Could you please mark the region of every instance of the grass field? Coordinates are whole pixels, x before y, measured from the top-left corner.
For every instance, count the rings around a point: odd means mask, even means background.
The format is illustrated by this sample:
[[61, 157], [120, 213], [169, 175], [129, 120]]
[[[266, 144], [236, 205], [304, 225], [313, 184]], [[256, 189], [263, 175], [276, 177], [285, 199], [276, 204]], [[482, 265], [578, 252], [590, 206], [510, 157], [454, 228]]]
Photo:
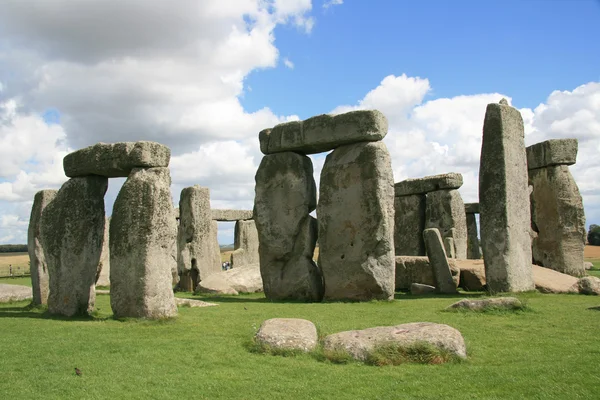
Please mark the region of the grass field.
[[28, 253], [0, 253], [0, 277], [10, 276], [9, 268], [11, 264], [13, 268], [13, 275], [22, 275], [29, 274], [29, 258]]

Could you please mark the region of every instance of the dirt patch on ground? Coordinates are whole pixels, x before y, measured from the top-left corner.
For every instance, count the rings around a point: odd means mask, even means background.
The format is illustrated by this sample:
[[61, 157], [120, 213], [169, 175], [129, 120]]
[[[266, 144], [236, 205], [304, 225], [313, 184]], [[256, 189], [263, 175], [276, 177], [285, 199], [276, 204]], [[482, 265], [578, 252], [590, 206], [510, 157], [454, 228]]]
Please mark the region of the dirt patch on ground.
[[586, 245], [585, 247], [584, 254], [584, 258], [587, 259], [600, 259], [600, 246], [596, 246]]

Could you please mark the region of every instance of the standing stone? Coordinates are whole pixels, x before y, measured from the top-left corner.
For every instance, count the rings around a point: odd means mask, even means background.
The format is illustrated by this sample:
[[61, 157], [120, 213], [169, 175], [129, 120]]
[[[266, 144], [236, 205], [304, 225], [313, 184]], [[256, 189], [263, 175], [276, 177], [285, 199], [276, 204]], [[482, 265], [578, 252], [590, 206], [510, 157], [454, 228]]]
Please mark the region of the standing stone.
[[101, 256], [96, 275], [96, 286], [110, 286], [110, 265], [109, 242], [109, 234], [110, 218], [106, 218], [105, 224]]
[[423, 233], [428, 256], [433, 270], [436, 283], [436, 287], [439, 293], [448, 294], [452, 294], [457, 292], [444, 246], [439, 230], [435, 228], [428, 228]]
[[171, 285], [172, 279], [171, 271], [175, 261], [172, 256], [172, 250], [175, 245], [177, 229], [170, 189], [171, 180], [168, 168], [158, 167], [146, 169], [133, 169], [120, 191], [115, 201], [110, 225], [111, 305], [115, 317], [162, 318], [175, 316], [177, 312]]
[[259, 249], [258, 234], [256, 228], [255, 221], [251, 220], [245, 221], [241, 220], [236, 222], [234, 233], [234, 250], [231, 254], [231, 267], [237, 267], [259, 263], [259, 256], [258, 247]]
[[396, 196], [394, 200], [395, 206], [394, 240], [395, 250], [395, 255], [418, 256], [425, 256], [425, 246], [422, 233], [425, 227], [426, 196], [423, 194], [415, 194], [417, 195]]
[[427, 194], [426, 203], [426, 228], [438, 228], [443, 239], [452, 238], [454, 243], [454, 253], [456, 258], [461, 259], [467, 259], [467, 232], [465, 208], [462, 198], [458, 190], [453, 189], [449, 190], [436, 190]]
[[530, 220], [531, 222], [523, 121], [521, 115], [516, 109], [504, 104], [488, 104], [484, 122], [480, 166], [479, 183], [481, 238], [488, 288], [492, 292], [516, 292], [534, 289], [531, 264], [532, 256], [531, 249]]
[[37, 305], [47, 305], [49, 284], [48, 269], [46, 259], [41, 241], [41, 218], [44, 210], [57, 194], [57, 190], [43, 190], [36, 193], [31, 211], [28, 230], [28, 250], [30, 261], [30, 272], [31, 276], [33, 297], [32, 304]]
[[581, 195], [574, 179], [566, 165], [559, 165], [529, 170], [529, 179], [534, 188], [531, 194], [532, 226], [535, 233], [532, 248], [534, 263], [567, 274], [578, 277], [586, 275], [583, 263], [586, 233], [585, 226], [585, 215]]
[[256, 173], [255, 200], [253, 213], [259, 240], [260, 269], [266, 297], [273, 300], [292, 299], [310, 301], [321, 301], [323, 294], [323, 281], [321, 272], [312, 259], [317, 238], [317, 221], [308, 214], [316, 208], [316, 188], [313, 176], [313, 169], [311, 159], [291, 151], [264, 156]]
[[180, 222], [178, 234], [178, 252], [177, 261], [178, 271], [181, 277], [179, 288], [188, 291], [194, 291], [199, 282], [213, 273], [220, 271], [220, 258], [215, 259], [215, 254], [219, 257], [219, 252], [215, 250], [215, 243], [218, 248], [216, 220], [213, 223], [210, 205], [210, 194], [209, 189], [196, 185], [182, 189], [179, 206], [180, 214]]
[[478, 231], [476, 219], [475, 214], [469, 213], [467, 215], [466, 213], [467, 231], [468, 240], [467, 247], [467, 259], [481, 259], [480, 245], [478, 235]]
[[455, 259], [456, 257], [454, 240], [452, 236], [451, 236], [444, 238], [443, 242], [446, 253], [449, 259], [450, 258]]
[[44, 210], [42, 217], [42, 243], [48, 266], [49, 282], [48, 308], [50, 313], [71, 316], [92, 313], [95, 302], [95, 279], [101, 255], [105, 221], [104, 196], [108, 186], [108, 179], [99, 176], [73, 178], [64, 183], [53, 200]]
[[394, 186], [390, 156], [384, 142], [370, 142], [342, 146], [337, 148], [327, 156], [321, 175], [320, 184], [320, 198], [317, 210], [319, 226], [319, 264], [323, 272], [325, 284], [325, 300], [353, 300], [392, 299], [394, 294], [395, 274], [394, 241]]

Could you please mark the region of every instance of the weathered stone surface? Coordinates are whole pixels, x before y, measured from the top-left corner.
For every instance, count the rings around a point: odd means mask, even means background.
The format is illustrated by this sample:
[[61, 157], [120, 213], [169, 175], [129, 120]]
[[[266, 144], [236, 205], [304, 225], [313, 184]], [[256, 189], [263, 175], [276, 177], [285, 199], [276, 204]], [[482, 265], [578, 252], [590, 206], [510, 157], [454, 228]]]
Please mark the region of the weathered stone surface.
[[177, 258], [177, 264], [178, 272], [181, 277], [178, 287], [182, 290], [193, 291], [201, 280], [205, 279], [212, 274], [221, 271], [220, 258], [215, 257], [215, 248], [216, 234], [211, 217], [210, 200], [210, 194], [209, 189], [197, 185], [185, 188], [181, 191], [179, 204], [180, 216], [177, 244], [178, 251]]
[[108, 178], [97, 176], [73, 178], [64, 183], [53, 200], [44, 209], [41, 222], [42, 244], [48, 267], [49, 283], [48, 309], [50, 313], [70, 316], [92, 312], [95, 304], [95, 284], [96, 274], [101, 254], [105, 220], [104, 195], [108, 186]]
[[585, 221], [585, 215], [581, 196], [576, 183], [567, 166], [561, 165], [551, 167], [529, 170], [529, 183], [534, 187], [530, 196], [531, 204], [532, 229], [535, 233], [532, 244], [532, 250], [534, 263], [574, 276], [585, 276], [585, 270], [583, 266], [584, 250], [586, 236]]
[[46, 259], [41, 241], [41, 217], [44, 210], [49, 203], [55, 198], [57, 190], [43, 190], [36, 193], [31, 211], [28, 229], [28, 250], [30, 262], [30, 271], [32, 284], [33, 298], [32, 303], [35, 305], [47, 305], [49, 284], [48, 269]]
[[387, 133], [388, 125], [386, 117], [380, 112], [376, 110], [360, 110], [334, 116], [324, 114], [301, 121], [294, 121], [280, 124], [271, 129], [266, 129], [260, 132], [259, 137], [261, 151], [265, 154], [290, 151], [306, 154], [311, 154], [324, 152], [334, 149], [339, 146], [358, 142], [379, 141], [383, 139]]
[[5, 303], [21, 301], [32, 299], [32, 288], [25, 286], [20, 285], [4, 284], [0, 284], [0, 303]]
[[411, 294], [415, 295], [419, 295], [435, 293], [436, 291], [436, 287], [428, 285], [416, 283], [412, 283], [410, 289]]
[[175, 298], [175, 302], [177, 306], [195, 308], [207, 307], [214, 306], [218, 306], [218, 304], [214, 303], [207, 302], [199, 300], [188, 299], [180, 298]]
[[365, 361], [372, 350], [377, 346], [392, 344], [407, 346], [413, 345], [418, 342], [426, 342], [436, 347], [449, 351], [462, 358], [466, 358], [466, 350], [464, 339], [459, 331], [447, 325], [424, 322], [417, 322], [391, 326], [387, 326], [342, 332], [330, 335], [324, 339], [324, 351], [344, 351], [357, 360]]
[[196, 293], [208, 293], [229, 294], [236, 295], [240, 293], [254, 293], [263, 291], [263, 284], [261, 276], [259, 263], [235, 268], [226, 271], [222, 271], [211, 275], [200, 282], [196, 289]]
[[430, 265], [432, 266], [437, 289], [439, 293], [449, 294], [456, 293], [456, 287], [452, 278], [450, 267], [442, 239], [438, 229], [434, 228], [429, 228], [424, 230], [423, 234], [426, 247], [427, 254], [430, 261]]
[[465, 213], [468, 214], [478, 214], [480, 211], [479, 203], [465, 203]]
[[103, 238], [101, 254], [99, 263], [97, 269], [96, 274], [96, 278], [95, 282], [96, 286], [110, 286], [110, 262], [109, 239], [109, 234], [110, 218], [106, 218], [104, 228], [104, 234]]
[[467, 259], [480, 259], [481, 257], [480, 243], [478, 235], [478, 228], [476, 219], [475, 214], [470, 213], [466, 214], [467, 234]]
[[180, 212], [179, 207], [176, 207], [174, 210], [176, 219], [179, 220], [180, 218]]
[[252, 210], [242, 210], [220, 209], [211, 209], [211, 216], [212, 220], [223, 221], [230, 221], [251, 220], [253, 217]]
[[395, 271], [394, 252], [394, 209], [393, 180], [390, 157], [384, 142], [366, 142], [339, 147], [327, 156], [321, 173], [320, 184], [320, 197], [317, 211], [319, 226], [319, 265], [322, 270], [325, 283], [325, 300], [353, 300], [392, 299], [394, 294]]
[[259, 255], [259, 248], [258, 233], [256, 228], [255, 221], [251, 220], [245, 221], [240, 220], [236, 222], [234, 233], [234, 250], [231, 254], [230, 259], [231, 268], [254, 264], [259, 264], [260, 260]]
[[277, 300], [291, 299], [313, 301], [321, 301], [323, 294], [323, 281], [321, 272], [312, 259], [317, 238], [317, 221], [308, 214], [316, 208], [316, 190], [311, 159], [306, 156], [290, 152], [285, 152], [264, 156], [256, 174], [255, 199], [253, 213], [259, 240], [260, 268], [264, 286], [264, 291], [267, 298]]
[[177, 226], [170, 191], [171, 178], [168, 168], [152, 168], [148, 169], [134, 169], [122, 187], [116, 199], [110, 224], [111, 306], [115, 317], [162, 318], [175, 316], [177, 312], [172, 287], [172, 272], [174, 261], [173, 256], [173, 249], [176, 244]]
[[443, 239], [443, 243], [446, 254], [448, 258], [452, 258], [452, 259], [456, 258], [454, 239], [452, 236], [451, 236]]
[[433, 192], [428, 193], [426, 197], [426, 217], [425, 228], [435, 228], [439, 230], [441, 235], [444, 240], [450, 237], [453, 239], [455, 257], [451, 258], [467, 259], [467, 232], [465, 208], [460, 193], [456, 190], [438, 190]]
[[479, 191], [481, 242], [485, 264], [488, 289], [492, 292], [510, 291], [515, 292], [531, 290], [534, 288], [531, 266], [530, 208], [523, 121], [519, 111], [507, 105], [499, 104], [488, 104], [484, 121], [479, 180]]
[[577, 293], [577, 278], [546, 268], [535, 265], [533, 265], [532, 268], [534, 283], [537, 290], [543, 293]]
[[590, 270], [594, 266], [592, 262], [586, 261], [584, 261], [583, 266], [585, 270]]
[[63, 160], [64, 173], [69, 177], [74, 177], [92, 175], [98, 175], [108, 177], [127, 177], [134, 168], [167, 167], [170, 161], [170, 149], [166, 146], [155, 142], [145, 141], [137, 141], [139, 142], [99, 143], [73, 152], [65, 156]]
[[462, 260], [456, 261], [460, 270], [460, 287], [467, 291], [482, 291], [486, 290], [486, 283], [484, 261], [480, 259], [481, 260]]
[[308, 320], [293, 318], [275, 318], [264, 321], [255, 336], [255, 341], [272, 349], [287, 350], [298, 350], [306, 352], [313, 350], [316, 346], [318, 341], [318, 337], [316, 328], [314, 324]]
[[528, 169], [531, 170], [550, 166], [561, 165], [570, 165], [575, 164], [578, 151], [578, 139], [552, 139], [529, 146], [526, 149], [527, 161]]
[[447, 309], [463, 309], [467, 310], [480, 311], [491, 308], [509, 310], [519, 309], [523, 308], [523, 304], [519, 299], [512, 297], [501, 297], [499, 298], [473, 299], [463, 299], [447, 307]]
[[425, 220], [426, 198], [422, 193], [417, 195], [397, 196], [394, 198], [395, 212], [394, 235], [395, 255], [420, 256], [425, 256], [425, 246], [422, 233], [425, 228]]
[[395, 196], [404, 196], [418, 194], [427, 194], [427, 193], [439, 190], [451, 190], [460, 188], [463, 184], [463, 179], [462, 174], [456, 173], [446, 173], [448, 174], [443, 174], [424, 177], [423, 178], [409, 179], [394, 184], [395, 192]]
[[587, 277], [580, 278], [577, 283], [577, 288], [578, 286], [579, 293], [589, 295], [600, 295], [600, 278], [592, 276], [585, 276]]
[[[396, 268], [395, 281], [395, 286], [396, 290], [409, 290], [412, 283], [426, 284], [434, 287], [436, 284], [432, 267], [427, 256], [397, 256], [395, 259]], [[457, 265], [460, 260], [448, 260], [453, 280], [456, 287], [459, 285], [460, 270]]]

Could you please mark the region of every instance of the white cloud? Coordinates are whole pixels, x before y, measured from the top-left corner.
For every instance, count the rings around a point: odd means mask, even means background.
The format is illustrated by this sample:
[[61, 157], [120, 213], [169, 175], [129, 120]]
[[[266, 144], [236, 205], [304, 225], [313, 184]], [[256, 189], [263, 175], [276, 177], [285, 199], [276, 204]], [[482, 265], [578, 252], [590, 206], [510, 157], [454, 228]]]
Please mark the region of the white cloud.
[[285, 59], [283, 61], [285, 66], [290, 69], [294, 69], [294, 63], [287, 58], [283, 58]]
[[333, 6], [337, 5], [341, 5], [343, 4], [343, 0], [328, 0], [324, 2], [322, 7], [325, 9], [327, 9]]

